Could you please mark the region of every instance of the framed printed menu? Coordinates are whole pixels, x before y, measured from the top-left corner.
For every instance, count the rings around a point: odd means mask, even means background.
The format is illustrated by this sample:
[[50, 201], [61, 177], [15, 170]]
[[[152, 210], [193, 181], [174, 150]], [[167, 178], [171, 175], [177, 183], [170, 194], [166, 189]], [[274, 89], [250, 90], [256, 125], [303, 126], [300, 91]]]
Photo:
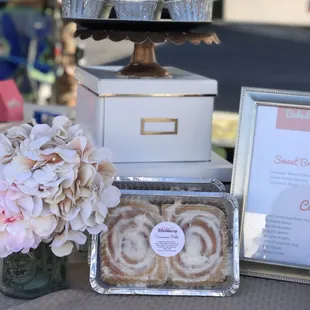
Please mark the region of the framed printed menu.
[[237, 197], [241, 208], [240, 238], [241, 246], [241, 274], [279, 279], [310, 284], [310, 138], [310, 93], [306, 93], [259, 89], [243, 88], [241, 99], [238, 138], [235, 150], [235, 158], [231, 192]]

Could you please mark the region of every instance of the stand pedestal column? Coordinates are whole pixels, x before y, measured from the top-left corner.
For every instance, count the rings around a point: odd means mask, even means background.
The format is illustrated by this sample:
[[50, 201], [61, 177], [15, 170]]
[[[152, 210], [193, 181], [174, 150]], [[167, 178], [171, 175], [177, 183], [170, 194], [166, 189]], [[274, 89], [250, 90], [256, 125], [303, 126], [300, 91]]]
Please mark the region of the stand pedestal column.
[[170, 73], [165, 69], [158, 64], [156, 60], [154, 43], [147, 40], [142, 43], [136, 43], [134, 46], [134, 50], [132, 55], [130, 64], [126, 66], [118, 72], [119, 77], [120, 76], [136, 78], [152, 78], [169, 77]]

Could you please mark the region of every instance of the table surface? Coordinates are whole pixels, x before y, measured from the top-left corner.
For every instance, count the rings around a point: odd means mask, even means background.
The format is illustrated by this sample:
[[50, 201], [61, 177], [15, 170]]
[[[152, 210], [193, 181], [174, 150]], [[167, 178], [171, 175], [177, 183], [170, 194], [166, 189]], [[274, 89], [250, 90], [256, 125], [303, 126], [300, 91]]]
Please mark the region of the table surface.
[[241, 277], [241, 285], [239, 290], [235, 296], [222, 298], [222, 297], [213, 298], [206, 297], [134, 296], [103, 296], [93, 292], [88, 283], [88, 267], [85, 253], [79, 253], [71, 263], [69, 269], [69, 279], [70, 289], [51, 294], [32, 301], [27, 301], [14, 299], [0, 295], [0, 310], [8, 309], [13, 310], [28, 310], [44, 309], [73, 310], [82, 309], [101, 310], [105, 309], [110, 310], [136, 310], [140, 309], [157, 310], [162, 310], [166, 309], [173, 310], [203, 310], [207, 309], [218, 310], [310, 310], [310, 286], [306, 285], [255, 278], [247, 277]]

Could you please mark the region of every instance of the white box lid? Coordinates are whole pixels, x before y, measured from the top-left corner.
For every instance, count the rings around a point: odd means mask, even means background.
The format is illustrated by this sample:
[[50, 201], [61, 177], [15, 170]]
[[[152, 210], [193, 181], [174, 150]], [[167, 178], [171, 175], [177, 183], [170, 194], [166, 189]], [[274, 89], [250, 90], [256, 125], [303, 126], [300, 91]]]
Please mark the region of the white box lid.
[[76, 78], [78, 82], [99, 96], [128, 95], [201, 95], [215, 96], [217, 93], [217, 81], [209, 78], [171, 67], [167, 67], [168, 71], [172, 74], [172, 78], [129, 78], [117, 76], [117, 72], [123, 67], [115, 66], [92, 66], [94, 67], [76, 68]]

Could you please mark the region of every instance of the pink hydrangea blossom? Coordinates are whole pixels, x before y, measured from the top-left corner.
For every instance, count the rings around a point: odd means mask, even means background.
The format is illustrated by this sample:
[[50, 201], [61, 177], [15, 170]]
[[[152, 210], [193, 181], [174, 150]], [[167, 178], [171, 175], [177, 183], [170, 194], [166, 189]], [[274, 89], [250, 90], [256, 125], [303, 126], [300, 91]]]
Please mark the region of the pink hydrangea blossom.
[[8, 185], [0, 181], [0, 257], [5, 257], [11, 253], [21, 251], [24, 253], [28, 252], [31, 248], [35, 249], [41, 241], [49, 237], [51, 233], [55, 230], [57, 223], [57, 219], [48, 209], [44, 209], [41, 198], [37, 197], [32, 197], [24, 194], [14, 185]]
[[36, 248], [40, 242], [51, 242], [52, 251], [58, 256], [68, 255], [72, 251], [73, 243], [82, 244], [86, 241], [84, 231], [95, 234], [107, 229], [104, 223], [109, 208], [117, 206], [120, 200], [120, 191], [112, 185], [116, 172], [112, 159], [111, 152], [106, 148], [94, 148], [91, 142], [78, 125], [73, 125], [69, 119], [63, 116], [55, 117], [52, 127], [45, 124], [30, 126], [26, 124], [13, 127], [4, 135], [0, 134], [0, 256], [4, 257], [13, 252], [21, 251], [26, 252], [32, 248]]

